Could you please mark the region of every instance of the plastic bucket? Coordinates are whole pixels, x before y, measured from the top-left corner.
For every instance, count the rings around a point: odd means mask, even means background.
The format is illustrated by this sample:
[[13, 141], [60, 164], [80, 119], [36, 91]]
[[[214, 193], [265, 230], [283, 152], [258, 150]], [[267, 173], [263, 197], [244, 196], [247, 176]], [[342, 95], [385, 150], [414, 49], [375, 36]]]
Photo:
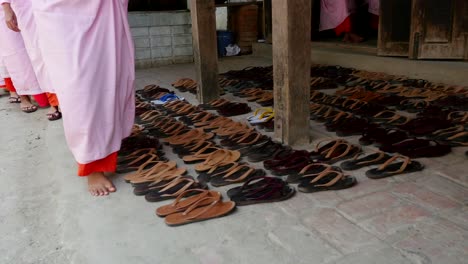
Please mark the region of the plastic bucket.
[[218, 54], [220, 57], [225, 56], [226, 52], [225, 48], [231, 44], [233, 44], [234, 39], [234, 35], [233, 32], [229, 31], [217, 31], [217, 40]]

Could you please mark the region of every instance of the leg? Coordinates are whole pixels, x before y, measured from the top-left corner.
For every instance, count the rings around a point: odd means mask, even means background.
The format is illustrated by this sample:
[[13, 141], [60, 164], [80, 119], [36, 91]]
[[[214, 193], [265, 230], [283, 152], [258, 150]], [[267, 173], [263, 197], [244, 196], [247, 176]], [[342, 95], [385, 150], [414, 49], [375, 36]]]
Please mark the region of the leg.
[[27, 113], [31, 113], [37, 111], [37, 106], [33, 105], [31, 101], [29, 96], [25, 95], [22, 95], [20, 96], [21, 100], [20, 107], [23, 112]]
[[59, 109], [59, 103], [56, 94], [52, 93], [47, 93], [47, 95], [48, 101], [51, 106], [47, 114], [49, 121], [53, 121], [58, 120], [62, 118], [62, 114]]
[[99, 160], [86, 164], [78, 164], [78, 176], [87, 176], [88, 180], [88, 189], [90, 193], [94, 196], [100, 196], [107, 195], [112, 192], [117, 191], [111, 180], [107, 178], [104, 174], [104, 172], [115, 172], [117, 163], [117, 152], [115, 152], [103, 159]]
[[21, 99], [17, 93], [12, 81], [11, 78], [4, 78], [5, 86], [6, 90], [10, 92], [9, 102], [12, 103], [21, 103]]

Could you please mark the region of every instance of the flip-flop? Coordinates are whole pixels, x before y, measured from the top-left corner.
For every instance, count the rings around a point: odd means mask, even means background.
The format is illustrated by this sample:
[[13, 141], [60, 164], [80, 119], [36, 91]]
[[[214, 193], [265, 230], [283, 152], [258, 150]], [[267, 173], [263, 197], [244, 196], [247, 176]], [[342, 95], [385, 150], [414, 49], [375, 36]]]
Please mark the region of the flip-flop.
[[363, 167], [368, 166], [380, 164], [384, 163], [384, 162], [390, 158], [390, 155], [386, 154], [385, 152], [379, 151], [377, 152], [358, 159], [359, 156], [357, 156], [352, 160], [344, 161], [344, 162], [340, 164], [340, 167], [345, 170], [356, 170]]
[[[373, 179], [378, 179], [392, 176], [400, 174], [405, 174], [420, 171], [424, 169], [424, 167], [421, 163], [412, 160], [408, 157], [400, 155], [395, 155], [389, 159], [379, 167], [367, 171], [366, 174], [367, 177]], [[403, 160], [403, 162], [393, 163], [397, 160]]]
[[[210, 197], [205, 197], [200, 199], [188, 208], [183, 212], [176, 213], [166, 216], [165, 223], [170, 226], [177, 226], [207, 220], [224, 216], [234, 211], [237, 205], [233, 202], [222, 202], [220, 198]], [[202, 204], [206, 204], [209, 203], [209, 205], [201, 206]]]
[[291, 187], [285, 182], [281, 180], [269, 180], [270, 177], [261, 177], [259, 178], [253, 178], [248, 181], [235, 192], [231, 192], [232, 196], [230, 196], [231, 200], [235, 202], [239, 206], [263, 203], [278, 202], [286, 200], [292, 197], [295, 193], [295, 189]]
[[[182, 212], [186, 210], [191, 206], [197, 203], [201, 199], [207, 197], [211, 197], [216, 199], [221, 198], [221, 193], [215, 191], [211, 191], [204, 189], [190, 189], [192, 190], [185, 191], [180, 194], [173, 203], [166, 205], [160, 207], [156, 209], [156, 216], [164, 217], [175, 213]], [[211, 202], [204, 201], [206, 202], [198, 203], [199, 207], [211, 204]]]
[[215, 187], [219, 187], [237, 183], [245, 182], [252, 178], [256, 178], [260, 177], [265, 176], [265, 171], [258, 169], [251, 168], [250, 166], [242, 164], [238, 164], [238, 166], [232, 168], [224, 173], [211, 176], [211, 185]]
[[331, 165], [324, 163], [311, 163], [303, 168], [302, 170], [297, 173], [289, 174], [286, 180], [289, 183], [297, 183], [303, 178], [308, 177], [315, 176], [325, 171], [330, 170], [333, 168]]
[[178, 197], [182, 193], [188, 190], [193, 189], [205, 189], [208, 187], [197, 182], [191, 177], [180, 177], [175, 179], [161, 189], [157, 189], [149, 191], [145, 196], [146, 201], [151, 202], [157, 202], [170, 199], [174, 199]]
[[303, 179], [301, 183], [298, 186], [298, 190], [301, 192], [309, 193], [322, 191], [347, 189], [357, 184], [357, 179], [351, 176], [345, 175], [344, 176], [343, 172], [330, 170], [327, 170], [312, 178], [307, 178]]
[[195, 171], [200, 172], [206, 171], [209, 170], [215, 166], [219, 164], [225, 163], [234, 162], [238, 161], [240, 159], [241, 155], [239, 151], [233, 151], [221, 149], [212, 153], [206, 158], [204, 162], [199, 164], [195, 166]]

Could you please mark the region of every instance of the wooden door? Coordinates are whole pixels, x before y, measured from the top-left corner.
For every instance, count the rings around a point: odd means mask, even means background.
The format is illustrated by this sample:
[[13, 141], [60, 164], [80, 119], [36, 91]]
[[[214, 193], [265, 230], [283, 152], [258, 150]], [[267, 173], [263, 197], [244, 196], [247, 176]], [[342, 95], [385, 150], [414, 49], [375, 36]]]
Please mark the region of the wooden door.
[[413, 59], [468, 59], [468, 0], [413, 0], [412, 11], [411, 36], [410, 41], [409, 57]]
[[411, 0], [380, 0], [380, 19], [379, 26], [378, 49], [378, 55], [383, 56], [408, 56], [409, 50], [411, 19]]

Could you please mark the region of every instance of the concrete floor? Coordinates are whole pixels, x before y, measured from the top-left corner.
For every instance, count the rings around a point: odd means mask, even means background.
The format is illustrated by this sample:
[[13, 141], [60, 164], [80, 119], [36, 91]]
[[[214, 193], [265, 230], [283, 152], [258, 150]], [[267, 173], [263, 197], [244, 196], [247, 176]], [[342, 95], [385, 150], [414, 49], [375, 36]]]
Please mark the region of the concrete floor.
[[[104, 198], [96, 198], [87, 194], [85, 180], [75, 176], [76, 167], [65, 143], [61, 122], [46, 122], [44, 109], [32, 114], [23, 114], [13, 105], [7, 104], [7, 97], [1, 97], [0, 105], [0, 264], [42, 263], [47, 264], [75, 263], [79, 264], [178, 263], [226, 264], [235, 263], [275, 264], [294, 263], [360, 264], [375, 263], [383, 264], [438, 263], [450, 264], [465, 263], [468, 252], [468, 193], [467, 160], [463, 154], [466, 149], [455, 149], [454, 153], [439, 159], [420, 159], [427, 167], [423, 172], [380, 180], [369, 180], [364, 175], [364, 169], [352, 173], [359, 181], [358, 185], [348, 190], [310, 194], [300, 193], [290, 200], [280, 203], [241, 207], [228, 217], [175, 228], [168, 227], [153, 212], [161, 204], [153, 204], [133, 195], [131, 187], [125, 183], [120, 175], [113, 177], [119, 192]], [[170, 82], [182, 77], [192, 77], [194, 73], [193, 65], [178, 65], [137, 71], [137, 87], [142, 88], [145, 84], [156, 83], [168, 87]], [[269, 59], [243, 57], [224, 60], [220, 63], [221, 71], [255, 65], [270, 65]], [[311, 129], [314, 142], [325, 135], [324, 129], [312, 123]], [[355, 141], [358, 137], [351, 137], [349, 141]], [[194, 97], [185, 93], [190, 100]]]

